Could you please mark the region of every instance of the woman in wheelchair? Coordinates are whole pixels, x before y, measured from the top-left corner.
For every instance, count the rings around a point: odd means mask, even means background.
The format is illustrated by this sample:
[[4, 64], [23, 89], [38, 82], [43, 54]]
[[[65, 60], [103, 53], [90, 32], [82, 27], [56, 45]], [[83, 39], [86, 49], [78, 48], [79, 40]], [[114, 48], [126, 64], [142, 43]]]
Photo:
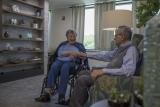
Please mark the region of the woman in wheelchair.
[[[60, 78], [60, 80], [58, 88], [58, 95], [59, 93], [58, 103], [63, 104], [65, 103], [65, 96], [67, 87], [68, 79], [69, 81], [70, 70], [76, 66], [76, 63], [74, 62], [78, 62], [80, 63], [86, 51], [83, 45], [83, 44], [76, 42], [76, 36], [77, 36], [75, 31], [69, 29], [66, 33], [67, 41], [62, 42], [57, 48], [54, 55], [52, 56], [54, 57], [52, 61], [53, 62], [50, 67], [47, 76], [46, 83], [44, 91], [41, 96], [35, 99], [37, 101], [41, 102], [45, 102], [50, 101], [50, 97], [51, 93], [52, 90], [55, 85], [56, 78], [59, 76]], [[88, 61], [86, 58], [83, 63], [85, 64], [83, 65], [87, 65], [87, 70], [88, 68], [89, 70]]]

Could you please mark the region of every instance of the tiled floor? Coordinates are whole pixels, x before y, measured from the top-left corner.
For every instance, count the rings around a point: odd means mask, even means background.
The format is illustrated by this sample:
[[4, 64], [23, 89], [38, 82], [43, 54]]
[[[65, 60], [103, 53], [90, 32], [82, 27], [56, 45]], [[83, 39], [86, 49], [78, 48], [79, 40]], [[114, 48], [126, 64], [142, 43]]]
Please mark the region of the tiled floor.
[[0, 107], [66, 107], [68, 106], [64, 106], [55, 104], [57, 101], [57, 96], [53, 96], [51, 102], [47, 103], [43, 103], [35, 102], [34, 99], [35, 98], [39, 96], [41, 88], [42, 80], [43, 80], [43, 76], [41, 75], [33, 77], [23, 79], [10, 82], [5, 83], [1, 83], [0, 86]]

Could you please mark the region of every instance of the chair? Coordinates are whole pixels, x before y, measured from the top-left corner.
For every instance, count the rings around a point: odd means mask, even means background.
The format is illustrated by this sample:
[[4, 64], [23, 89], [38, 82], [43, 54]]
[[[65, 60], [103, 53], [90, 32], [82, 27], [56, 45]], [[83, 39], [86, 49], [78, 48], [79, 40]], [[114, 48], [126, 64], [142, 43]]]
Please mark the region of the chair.
[[[137, 81], [142, 73], [143, 72], [139, 72], [139, 74], [140, 75], [127, 77], [123, 76], [114, 76], [106, 75], [99, 78], [95, 83], [93, 87], [91, 87], [90, 92], [90, 104], [94, 104], [94, 103], [99, 102], [98, 104], [100, 104], [102, 100], [102, 104], [104, 100], [104, 99], [108, 99], [109, 97], [109, 93], [108, 91], [112, 90], [113, 87], [119, 90], [125, 90], [131, 93], [131, 107], [133, 106], [134, 102], [134, 87], [135, 81]], [[133, 36], [132, 40], [133, 40], [135, 45], [139, 50], [140, 53], [143, 53], [142, 48], [143, 50], [143, 42], [142, 37], [143, 39], [142, 35], [137, 34]], [[99, 107], [95, 105], [97, 104], [94, 105], [94, 106], [92, 105], [91, 107], [93, 106], [94, 107]], [[143, 70], [143, 67], [140, 68], [142, 68], [141, 71]], [[142, 63], [141, 67], [143, 65]], [[137, 41], [134, 41], [135, 40]], [[140, 43], [137, 43], [138, 42]]]
[[[143, 107], [143, 98], [142, 100], [143, 96], [139, 94], [141, 94], [142, 94], [143, 90], [143, 75], [142, 75], [144, 70], [143, 69], [143, 44], [144, 40], [141, 40], [137, 47], [138, 48], [140, 53], [142, 56], [141, 57], [142, 59], [141, 66], [140, 70], [139, 75], [134, 75], [133, 79], [134, 81], [134, 101], [136, 105], [136, 106], [141, 107]], [[137, 95], [138, 93], [140, 96], [142, 98], [138, 98]]]
[[[74, 68], [71, 68], [70, 73], [68, 84], [70, 86], [69, 95], [69, 99], [71, 97], [71, 93], [74, 87], [75, 82], [78, 76], [79, 72], [83, 70], [84, 68], [85, 70], [85, 66], [82, 62], [81, 64], [77, 64]], [[58, 89], [58, 85], [60, 81], [58, 80], [61, 78], [58, 77], [55, 82], [55, 87], [53, 89], [52, 95], [55, 95], [56, 94]]]

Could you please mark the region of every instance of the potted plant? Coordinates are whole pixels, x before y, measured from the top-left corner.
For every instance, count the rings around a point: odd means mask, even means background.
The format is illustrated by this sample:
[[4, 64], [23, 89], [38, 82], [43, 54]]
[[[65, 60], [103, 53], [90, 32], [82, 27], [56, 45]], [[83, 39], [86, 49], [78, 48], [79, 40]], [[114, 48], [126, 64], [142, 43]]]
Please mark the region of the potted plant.
[[136, 2], [140, 2], [141, 3], [136, 9], [136, 14], [138, 21], [137, 27], [140, 28], [138, 27], [144, 26], [146, 22], [158, 13], [159, 9], [159, 5], [160, 1], [158, 0], [136, 0]]
[[109, 96], [108, 103], [110, 106], [111, 107], [129, 107], [130, 105], [131, 97], [131, 93], [128, 91], [119, 91], [119, 90], [115, 88], [111, 88], [113, 89], [109, 92]]

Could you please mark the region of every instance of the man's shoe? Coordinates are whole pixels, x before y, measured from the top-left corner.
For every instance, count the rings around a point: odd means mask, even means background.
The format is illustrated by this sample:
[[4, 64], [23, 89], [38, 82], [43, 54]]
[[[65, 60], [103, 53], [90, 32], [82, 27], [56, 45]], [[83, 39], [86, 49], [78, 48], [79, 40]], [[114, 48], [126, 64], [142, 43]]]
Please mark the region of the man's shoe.
[[40, 102], [50, 102], [50, 97], [49, 93], [45, 93], [42, 95], [39, 96], [41, 97], [35, 98], [35, 101]]

